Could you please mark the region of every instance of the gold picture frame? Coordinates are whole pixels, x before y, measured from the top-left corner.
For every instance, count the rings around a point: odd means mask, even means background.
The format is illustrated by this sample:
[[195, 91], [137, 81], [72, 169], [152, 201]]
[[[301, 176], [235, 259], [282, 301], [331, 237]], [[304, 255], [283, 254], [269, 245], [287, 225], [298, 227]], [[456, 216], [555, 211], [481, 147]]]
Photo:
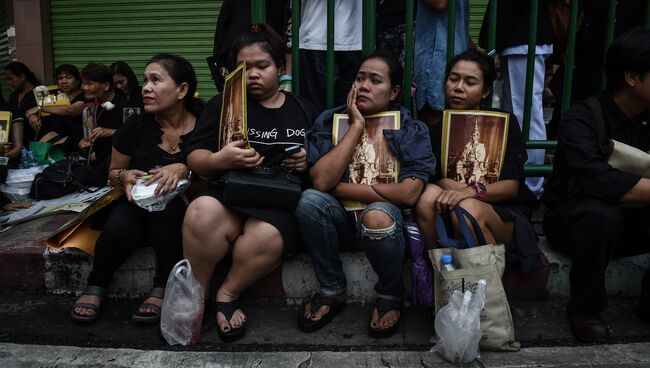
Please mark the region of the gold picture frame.
[[222, 105], [220, 117], [218, 137], [219, 149], [221, 149], [231, 142], [243, 139], [247, 139], [248, 134], [247, 121], [246, 96], [246, 65], [243, 61], [237, 68], [225, 77], [224, 86], [222, 96]]
[[[384, 129], [400, 130], [400, 111], [388, 111], [365, 117], [365, 127], [348, 165], [350, 175], [349, 182], [358, 184], [371, 185], [381, 183], [396, 183], [399, 176], [400, 165], [398, 160], [390, 149], [383, 133]], [[349, 118], [347, 114], [335, 114], [333, 118], [333, 143], [336, 145], [349, 129]], [[342, 202], [347, 211], [363, 210], [367, 205], [357, 201], [343, 200]]]
[[467, 184], [473, 181], [489, 184], [498, 181], [502, 170], [506, 149], [510, 114], [503, 112], [476, 110], [445, 110], [443, 116], [441, 160], [442, 176]]

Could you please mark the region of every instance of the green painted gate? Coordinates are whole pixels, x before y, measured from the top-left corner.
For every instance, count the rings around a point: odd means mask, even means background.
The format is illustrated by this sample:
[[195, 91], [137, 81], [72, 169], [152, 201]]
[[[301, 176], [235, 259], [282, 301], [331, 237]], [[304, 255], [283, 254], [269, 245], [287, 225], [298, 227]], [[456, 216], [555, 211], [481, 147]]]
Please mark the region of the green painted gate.
[[194, 66], [199, 82], [198, 90], [201, 98], [208, 99], [216, 94], [205, 59], [212, 51], [214, 32], [222, 1], [216, 0], [114, 0], [98, 1], [76, 0], [50, 0], [52, 40], [54, 67], [64, 63], [69, 63], [81, 68], [92, 61], [108, 65], [119, 60], [127, 61], [141, 80], [145, 64], [153, 55], [162, 52], [176, 54], [186, 57]]

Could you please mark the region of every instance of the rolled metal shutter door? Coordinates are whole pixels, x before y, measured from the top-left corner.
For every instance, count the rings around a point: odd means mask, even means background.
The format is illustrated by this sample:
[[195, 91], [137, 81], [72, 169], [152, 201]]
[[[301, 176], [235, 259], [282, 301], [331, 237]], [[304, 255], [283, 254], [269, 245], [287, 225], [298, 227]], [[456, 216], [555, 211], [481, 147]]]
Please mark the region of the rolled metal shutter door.
[[206, 100], [216, 94], [205, 59], [212, 51], [214, 32], [222, 1], [216, 0], [112, 0], [98, 1], [76, 0], [50, 0], [52, 40], [54, 67], [67, 62], [81, 68], [91, 61], [108, 65], [119, 60], [127, 62], [133, 69], [137, 76], [141, 81], [145, 64], [154, 55], [162, 52], [180, 55], [188, 59], [195, 69], [199, 83], [198, 90], [201, 98]]

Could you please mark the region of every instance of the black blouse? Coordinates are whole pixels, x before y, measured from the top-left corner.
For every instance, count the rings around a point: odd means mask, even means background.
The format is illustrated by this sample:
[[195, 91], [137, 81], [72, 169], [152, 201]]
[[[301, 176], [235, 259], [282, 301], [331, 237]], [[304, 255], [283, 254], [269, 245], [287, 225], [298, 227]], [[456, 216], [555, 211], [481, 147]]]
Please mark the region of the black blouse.
[[130, 118], [116, 133], [113, 138], [113, 146], [116, 150], [125, 155], [130, 156], [130, 169], [138, 169], [144, 171], [148, 171], [154, 168], [168, 165], [176, 163], [186, 163], [186, 155], [184, 151], [184, 147], [192, 138], [193, 130], [181, 136], [181, 141], [179, 144], [180, 151], [172, 154], [163, 149], [159, 146], [162, 142], [163, 131], [160, 125], [152, 114], [144, 113], [144, 114]]
[[25, 115], [28, 110], [37, 106], [36, 98], [32, 89], [26, 93], [21, 101], [18, 100], [19, 92], [15, 89], [9, 97], [9, 102], [12, 114], [13, 114], [12, 119], [14, 123], [24, 122], [23, 135], [23, 143], [24, 147], [28, 147], [30, 142], [34, 140], [35, 136], [35, 132], [29, 124]]

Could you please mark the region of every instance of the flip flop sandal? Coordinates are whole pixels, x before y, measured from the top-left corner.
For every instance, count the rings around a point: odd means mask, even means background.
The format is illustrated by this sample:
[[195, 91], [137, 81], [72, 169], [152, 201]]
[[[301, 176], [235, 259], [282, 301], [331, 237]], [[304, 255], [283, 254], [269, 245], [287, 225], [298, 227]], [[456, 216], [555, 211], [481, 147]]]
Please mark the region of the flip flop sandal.
[[377, 338], [387, 338], [393, 336], [397, 330], [401, 316], [401, 312], [402, 304], [400, 300], [393, 300], [377, 297], [376, 300], [376, 305], [378, 316], [378, 321], [381, 321], [385, 314], [391, 311], [396, 310], [400, 312], [400, 315], [395, 323], [391, 326], [383, 329], [381, 328], [376, 328], [372, 327], [372, 314], [369, 322], [368, 323], [368, 332], [370, 337]]
[[346, 301], [338, 301], [335, 297], [325, 296], [317, 293], [310, 299], [312, 314], [319, 310], [323, 306], [328, 306], [330, 310], [318, 320], [313, 320], [304, 316], [304, 308], [298, 316], [298, 324], [300, 329], [304, 332], [313, 332], [322, 328], [344, 309], [346, 305]]
[[[97, 318], [99, 311], [99, 306], [95, 304], [89, 303], [75, 303], [72, 307], [70, 311], [70, 317], [73, 321], [77, 322], [88, 323], [93, 322]], [[82, 292], [81, 296], [86, 295], [97, 296], [103, 299], [106, 293], [106, 288], [101, 287], [97, 286], [90, 285]], [[91, 310], [94, 312], [89, 315], [82, 315], [75, 312], [75, 308], [79, 307], [86, 308]]]
[[[132, 316], [132, 321], [137, 323], [141, 323], [152, 324], [159, 323], [162, 310], [160, 306], [150, 303], [142, 303], [136, 312]], [[151, 297], [162, 299], [164, 299], [165, 293], [165, 288], [161, 287], [155, 287], [150, 290], [148, 294], [148, 298]], [[142, 312], [139, 310], [144, 308], [149, 308], [153, 310], [152, 312]]]
[[[241, 326], [237, 328], [231, 326], [230, 330], [226, 332], [222, 330], [217, 322], [217, 328], [220, 339], [225, 343], [230, 343], [238, 340], [244, 337], [246, 329], [247, 321], [245, 320]], [[237, 309], [241, 309], [241, 307], [238, 300], [228, 302], [222, 302], [216, 301], [215, 305], [216, 307], [216, 313], [221, 312], [224, 316], [227, 322], [230, 324], [230, 321], [234, 313]]]

